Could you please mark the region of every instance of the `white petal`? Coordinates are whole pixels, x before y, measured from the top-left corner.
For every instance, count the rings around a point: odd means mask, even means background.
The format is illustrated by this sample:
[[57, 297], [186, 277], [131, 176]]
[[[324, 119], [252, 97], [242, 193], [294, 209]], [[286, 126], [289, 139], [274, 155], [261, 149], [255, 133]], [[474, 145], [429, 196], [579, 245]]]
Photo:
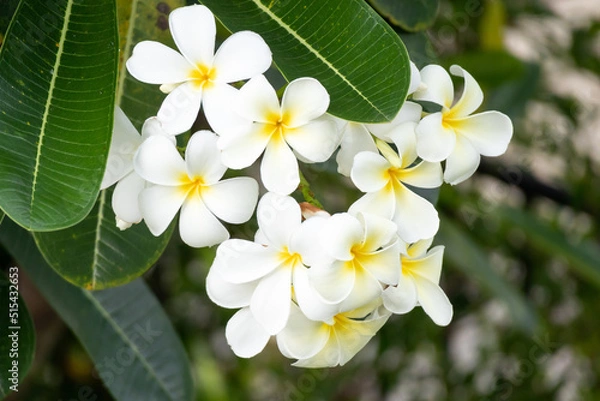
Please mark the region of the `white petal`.
[[402, 162], [400, 167], [405, 168], [413, 164], [418, 157], [416, 149], [417, 140], [415, 131], [416, 129], [417, 123], [413, 122], [405, 122], [397, 126], [388, 133], [388, 137], [396, 146]]
[[211, 212], [197, 195], [190, 195], [185, 201], [182, 207], [179, 222], [179, 230], [182, 241], [192, 247], [201, 247], [212, 246], [221, 243], [229, 238], [229, 233], [223, 225]]
[[454, 98], [454, 89], [451, 78], [447, 71], [441, 66], [432, 64], [424, 67], [420, 73], [423, 86], [413, 93], [413, 99], [433, 102], [443, 106], [449, 109], [452, 105]]
[[248, 308], [244, 308], [235, 313], [228, 322], [226, 328], [226, 335], [227, 341], [236, 355], [243, 358], [249, 358], [254, 356], [261, 352], [269, 341], [270, 336], [256, 320]]
[[446, 127], [442, 124], [442, 114], [438, 112], [429, 115], [423, 118], [417, 126], [415, 130], [417, 135], [417, 154], [424, 160], [432, 162], [438, 162], [447, 158], [453, 150], [456, 142], [456, 135], [453, 129]]
[[421, 84], [421, 77], [420, 72], [414, 62], [410, 61], [410, 67], [411, 73], [409, 86], [407, 94], [409, 95], [413, 93], [418, 89]]
[[405, 187], [401, 187], [395, 192], [397, 205], [394, 220], [398, 226], [398, 234], [406, 243], [412, 243], [422, 239], [433, 237], [437, 233], [439, 226], [439, 219], [437, 211], [431, 203], [426, 200]]
[[257, 321], [263, 326], [268, 333], [275, 335], [281, 331], [287, 323], [290, 311], [291, 297], [291, 284], [292, 269], [286, 266], [282, 266], [267, 276], [261, 279], [257, 286], [251, 299], [250, 308]]
[[132, 172], [122, 179], [116, 186], [112, 196], [112, 208], [117, 218], [128, 223], [139, 223], [142, 219], [138, 198], [141, 191], [145, 188], [146, 182], [134, 172]]
[[200, 5], [191, 5], [191, 6], [176, 8], [169, 15], [169, 25], [171, 34], [180, 51], [190, 63], [195, 65], [200, 64], [210, 68], [212, 64], [215, 43], [216, 29], [215, 20], [213, 14], [207, 7]]
[[143, 218], [151, 233], [155, 236], [161, 235], [169, 225], [177, 213], [184, 201], [187, 194], [176, 187], [161, 186], [157, 185], [144, 189], [139, 196], [139, 205]]
[[321, 243], [314, 240], [320, 235], [325, 223], [330, 216], [315, 215], [302, 222], [299, 228], [292, 232], [289, 244], [289, 249], [290, 253], [297, 253], [301, 255], [302, 261], [305, 265], [310, 266], [316, 263], [320, 263], [329, 262], [331, 259], [325, 251]]
[[215, 54], [213, 65], [216, 70], [216, 76], [215, 80], [222, 83], [229, 83], [249, 79], [263, 73], [270, 67], [272, 60], [271, 52], [268, 46], [262, 38], [256, 33], [249, 31], [244, 31], [235, 33], [225, 40]]
[[[309, 269], [303, 266], [295, 266], [293, 274], [293, 283], [294, 297], [304, 315], [311, 320], [320, 321], [331, 321], [334, 315], [338, 313], [338, 306], [334, 303], [326, 303], [321, 296], [314, 288], [310, 282], [309, 275]], [[342, 295], [341, 299], [345, 298]]]
[[212, 185], [208, 188], [203, 188], [201, 192], [203, 200], [210, 211], [220, 219], [229, 223], [240, 224], [249, 220], [252, 215], [258, 200], [258, 184], [254, 179], [247, 177], [237, 177], [232, 179], [224, 180]]
[[136, 151], [141, 144], [142, 140], [139, 134], [129, 119], [125, 114], [120, 107], [116, 107], [114, 113], [114, 122], [113, 129], [106, 167], [100, 189], [108, 188], [133, 170], [133, 157]]
[[410, 245], [406, 253], [407, 257], [411, 259], [415, 259], [423, 257], [426, 255], [427, 251], [433, 242], [433, 237], [418, 241]]
[[353, 182], [360, 191], [365, 192], [372, 192], [380, 190], [388, 184], [390, 180], [389, 169], [392, 167], [384, 157], [377, 153], [369, 152], [360, 152], [355, 157], [350, 176]]
[[277, 336], [277, 342], [281, 349], [285, 350], [288, 357], [298, 359], [310, 358], [319, 352], [325, 345], [329, 339], [330, 329], [321, 322], [310, 320], [306, 318], [298, 307], [293, 304], [290, 313], [289, 319], [285, 329], [280, 332]]
[[300, 359], [291, 365], [298, 367], [317, 368], [333, 367], [338, 365], [340, 361], [340, 345], [337, 337], [332, 328], [327, 341], [321, 350], [315, 355], [309, 358]]
[[354, 288], [355, 282], [355, 272], [353, 268], [346, 267], [348, 262], [352, 266], [351, 262], [336, 261], [330, 265], [317, 265], [310, 268], [308, 272], [309, 282], [319, 295], [324, 303], [334, 304], [338, 304], [347, 298]]
[[282, 262], [279, 256], [279, 251], [254, 242], [236, 239], [232, 239], [224, 242], [217, 248], [216, 260], [218, 260], [219, 271], [225, 280], [234, 284], [251, 282], [259, 279], [267, 275], [279, 266]]
[[267, 193], [260, 200], [257, 210], [257, 219], [262, 235], [267, 239], [269, 244], [280, 250], [284, 247], [289, 247], [292, 236], [300, 229], [301, 223], [301, 212], [300, 207], [294, 199], [288, 196], [284, 196], [273, 193]]
[[270, 140], [270, 134], [265, 133], [266, 125], [261, 123], [255, 123], [248, 127], [248, 129], [240, 133], [220, 137], [218, 141], [218, 145], [221, 151], [222, 162], [231, 169], [241, 169], [249, 166], [253, 164], [263, 152], [267, 146]]
[[192, 67], [186, 59], [176, 51], [158, 42], [150, 41], [142, 41], [135, 46], [133, 50], [132, 55], [127, 61], [126, 65], [129, 72], [133, 77], [140, 81], [151, 84], [173, 84], [180, 83], [186, 80]]
[[282, 138], [277, 138], [270, 141], [263, 156], [260, 168], [262, 182], [267, 190], [278, 194], [285, 195], [292, 193], [298, 186], [300, 182], [298, 162], [293, 153], [286, 143]]
[[412, 273], [417, 274], [422, 277], [435, 284], [439, 284], [442, 267], [444, 246], [436, 246], [428, 252], [425, 256], [418, 259], [411, 260], [403, 259], [402, 262], [403, 268]]
[[509, 117], [502, 113], [495, 111], [489, 111], [470, 116], [466, 118], [452, 121], [452, 126], [457, 133], [466, 137], [480, 154], [486, 156], [499, 156], [505, 152], [511, 139], [513, 132], [513, 126]]
[[400, 261], [400, 252], [401, 248], [400, 243], [396, 241], [390, 245], [382, 249], [372, 253], [360, 255], [358, 259], [361, 266], [367, 270], [379, 281], [384, 284], [391, 285], [396, 285], [398, 282], [401, 268]]
[[393, 129], [404, 123], [411, 122], [417, 123], [421, 118], [422, 110], [422, 106], [417, 103], [409, 101], [405, 101], [397, 114], [392, 121], [386, 123], [368, 124], [366, 125], [370, 132], [381, 139], [388, 141], [390, 137], [389, 136]]
[[466, 117], [478, 109], [481, 105], [483, 101], [483, 93], [479, 85], [469, 73], [458, 65], [451, 65], [450, 72], [454, 75], [464, 77], [464, 85], [462, 94], [460, 99], [452, 106], [451, 113], [454, 118]]
[[198, 131], [190, 137], [186, 149], [186, 171], [190, 178], [202, 178], [204, 185], [210, 185], [216, 183], [221, 179], [227, 168], [221, 161], [221, 154], [217, 146], [217, 138], [215, 134], [209, 131]]
[[325, 116], [311, 121], [306, 124], [293, 129], [285, 129], [284, 134], [285, 139], [292, 149], [305, 160], [311, 162], [323, 162], [330, 158], [332, 154], [338, 146], [340, 142], [342, 133], [333, 119], [328, 116]]
[[251, 79], [239, 90], [237, 102], [233, 106], [238, 114], [251, 121], [267, 123], [275, 123], [278, 121], [273, 121], [274, 115], [279, 119], [280, 109], [279, 102], [275, 90], [263, 75], [258, 75]]
[[441, 186], [443, 182], [443, 175], [441, 165], [439, 162], [433, 163], [423, 161], [413, 167], [403, 170], [401, 179], [403, 183], [420, 188], [436, 188]]
[[359, 220], [348, 213], [334, 214], [324, 225], [322, 233], [319, 239], [328, 253], [332, 256], [339, 260], [348, 261], [354, 258], [352, 251], [353, 246], [362, 243], [364, 235], [364, 230]]
[[171, 92], [164, 100], [156, 116], [160, 121], [164, 130], [172, 135], [176, 135], [185, 132], [191, 128], [198, 115], [202, 99], [202, 90], [198, 90], [194, 88], [193, 84], [187, 82], [180, 85]]
[[393, 190], [386, 188], [382, 189], [382, 190], [365, 194], [364, 196], [360, 198], [349, 207], [349, 214], [356, 215], [361, 212], [364, 213], [370, 213], [390, 219], [392, 219], [395, 213], [396, 203], [395, 196]]
[[480, 163], [480, 155], [468, 139], [463, 136], [457, 136], [455, 148], [446, 161], [444, 175], [444, 180], [451, 185], [455, 185], [462, 182], [473, 175]]
[[347, 124], [342, 137], [339, 150], [336, 156], [336, 161], [338, 165], [338, 172], [349, 177], [355, 155], [363, 151], [367, 151], [377, 153], [377, 149], [373, 139], [367, 130], [364, 124], [354, 123], [351, 122]]
[[164, 136], [168, 139], [176, 146], [176, 138], [171, 134], [165, 131], [162, 124], [158, 118], [154, 116], [149, 118], [145, 120], [143, 125], [141, 135], [142, 133], [142, 139], [145, 140], [152, 136]]
[[256, 286], [256, 282], [234, 284], [226, 281], [220, 273], [214, 262], [206, 278], [206, 288], [207, 294], [211, 300], [213, 302], [221, 307], [233, 309], [249, 306], [252, 295]]
[[295, 128], [308, 123], [308, 122], [321, 116], [327, 111], [329, 104], [329, 95], [327, 91], [319, 81], [313, 78], [298, 78], [293, 81], [287, 86], [282, 99], [282, 113], [287, 117], [285, 121], [288, 127]]
[[229, 135], [238, 131], [248, 124], [248, 121], [240, 116], [235, 110], [233, 106], [237, 100], [238, 94], [238, 90], [229, 84], [215, 83], [209, 89], [205, 89], [203, 93], [203, 108], [205, 116], [209, 124], [213, 131], [220, 135]]
[[134, 165], [136, 173], [149, 182], [156, 184], [170, 186], [177, 186], [181, 184], [181, 177], [186, 175], [186, 170], [185, 163], [173, 143], [165, 137], [161, 136], [151, 136], [140, 147], [134, 159]]
[[391, 312], [397, 314], [404, 314], [410, 312], [417, 304], [418, 299], [416, 286], [411, 278], [405, 275], [402, 275], [398, 286], [390, 286], [383, 291], [382, 297], [385, 308]]
[[448, 298], [441, 288], [428, 280], [417, 275], [413, 275], [417, 289], [418, 299], [420, 304], [427, 315], [439, 326], [445, 326], [449, 324], [453, 315], [453, 308]]
[[356, 321], [349, 327], [345, 327], [342, 329], [336, 329], [336, 335], [338, 336], [339, 346], [339, 362], [340, 366], [344, 365], [358, 353], [370, 340], [385, 323], [389, 317], [389, 313], [376, 318], [360, 321]]
[[367, 269], [363, 268], [357, 263], [355, 266], [355, 282], [351, 292], [340, 305], [340, 311], [346, 311], [353, 310], [361, 307], [368, 303], [373, 301], [380, 297], [383, 289], [381, 285], [374, 275], [370, 273]]
[[364, 226], [364, 238], [360, 248], [361, 253], [365, 253], [374, 252], [381, 248], [387, 247], [397, 240], [396, 231], [397, 229], [395, 224], [387, 218], [383, 218], [377, 215], [368, 213], [361, 213], [357, 216]]

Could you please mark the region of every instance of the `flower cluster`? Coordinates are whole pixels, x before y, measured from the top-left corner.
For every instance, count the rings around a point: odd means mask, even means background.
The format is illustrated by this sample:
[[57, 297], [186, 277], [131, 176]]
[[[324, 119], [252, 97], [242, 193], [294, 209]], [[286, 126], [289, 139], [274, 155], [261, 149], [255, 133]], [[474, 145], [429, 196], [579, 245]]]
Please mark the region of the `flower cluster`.
[[[358, 124], [327, 115], [330, 100], [327, 90], [313, 77], [298, 78], [287, 85], [281, 99], [263, 74], [272, 64], [270, 48], [258, 34], [246, 31], [234, 33], [214, 52], [216, 31], [214, 16], [205, 6], [195, 5], [174, 10], [169, 17], [170, 30], [180, 52], [152, 41], [138, 43], [126, 65], [130, 74], [142, 82], [158, 85], [167, 95], [156, 115], [145, 122], [140, 136], [120, 108], [115, 111], [115, 126], [103, 188], [117, 183], [111, 203], [121, 230], [143, 220], [153, 235], [162, 235], [180, 210], [179, 233], [185, 243], [194, 247], [219, 245], [207, 279], [207, 294], [219, 306], [238, 310], [227, 324], [226, 337], [235, 354], [248, 358], [262, 351], [273, 336], [282, 355], [296, 360], [296, 366], [315, 367], [344, 365], [372, 338], [392, 314], [406, 314], [419, 305], [436, 325], [448, 325], [452, 318], [452, 305], [439, 285], [444, 246], [430, 248], [440, 223], [437, 211], [418, 191], [462, 182], [476, 171], [481, 156], [496, 156], [505, 152], [513, 132], [510, 118], [496, 111], [473, 114], [483, 102], [482, 90], [472, 76], [459, 66], [452, 66], [449, 72], [464, 79], [463, 90], [457, 101], [451, 77], [442, 67], [430, 64], [419, 71], [413, 63], [409, 96], [392, 122], [377, 124]], [[330, 214], [310, 204], [292, 198], [301, 180], [299, 163], [327, 162], [337, 150], [338, 170], [364, 194], [343, 213]], [[253, 217], [255, 206], [258, 228], [253, 241], [231, 238], [223, 223], [241, 224]], [[267, 192], [259, 199], [259, 185], [253, 177], [222, 178], [228, 169], [241, 170], [254, 164], [261, 156], [260, 179]], [[212, 131], [201, 130], [190, 135], [182, 158], [176, 136], [190, 130], [201, 108]], [[418, 101], [436, 102], [441, 111], [425, 114]], [[231, 84], [246, 81], [241, 87]]]

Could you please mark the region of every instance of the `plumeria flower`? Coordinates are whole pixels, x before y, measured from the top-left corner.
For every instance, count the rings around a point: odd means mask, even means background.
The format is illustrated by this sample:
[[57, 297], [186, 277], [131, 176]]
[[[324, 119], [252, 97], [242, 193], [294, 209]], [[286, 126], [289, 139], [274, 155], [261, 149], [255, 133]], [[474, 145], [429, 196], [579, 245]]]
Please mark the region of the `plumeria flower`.
[[397, 286], [390, 286], [385, 289], [382, 296], [384, 305], [389, 311], [398, 314], [409, 313], [415, 306], [420, 305], [426, 313], [437, 325], [444, 326], [449, 324], [453, 315], [453, 308], [448, 298], [439, 285], [442, 265], [444, 246], [437, 246], [427, 251], [432, 242], [432, 238], [417, 242], [409, 247], [406, 254], [401, 256], [402, 271], [400, 280]]
[[356, 217], [347, 213], [335, 214], [325, 221], [321, 230], [318, 242], [329, 259], [317, 259], [308, 272], [311, 285], [326, 303], [337, 304], [337, 311], [346, 311], [358, 308], [380, 297], [382, 290], [382, 284], [395, 285], [399, 278], [399, 256], [403, 245], [397, 238], [395, 224], [389, 220], [370, 214], [360, 214]]
[[390, 313], [379, 308], [380, 301], [376, 300], [357, 309], [337, 314], [326, 322], [309, 320], [296, 305], [293, 305], [287, 326], [277, 336], [277, 343], [282, 354], [289, 358], [298, 359], [293, 366], [316, 368], [340, 366], [345, 364], [365, 346], [389, 318]]
[[140, 222], [142, 218], [139, 208], [138, 195], [145, 188], [146, 182], [134, 171], [133, 159], [138, 149], [146, 138], [156, 135], [165, 137], [175, 144], [175, 138], [164, 131], [156, 117], [148, 118], [144, 123], [141, 136], [127, 117], [120, 107], [115, 107], [115, 113], [113, 131], [105, 173], [102, 184], [100, 189], [105, 189], [117, 183], [112, 196], [112, 205], [116, 218], [116, 224], [122, 230]]
[[[293, 198], [272, 193], [267, 193], [261, 198], [257, 210], [259, 229], [254, 242], [245, 240], [233, 239], [224, 242], [218, 247], [216, 256], [207, 280], [207, 292], [214, 302], [225, 307], [248, 307], [253, 317], [264, 329], [268, 335], [274, 335], [283, 329], [289, 316], [292, 299], [292, 288], [297, 274], [305, 274], [304, 255], [312, 253], [309, 248], [314, 246], [314, 230], [305, 230], [306, 224], [302, 222], [300, 206]], [[238, 296], [229, 292], [251, 294], [241, 302], [233, 303], [230, 298]], [[252, 325], [247, 315], [244, 320], [247, 324]], [[299, 289], [294, 287], [296, 294]]]
[[339, 144], [341, 134], [333, 118], [325, 114], [329, 104], [329, 96], [325, 88], [314, 78], [300, 78], [293, 81], [286, 88], [280, 105], [275, 91], [264, 76], [260, 75], [252, 79], [240, 89], [238, 100], [234, 107], [237, 113], [249, 122], [244, 128], [227, 134], [221, 134], [219, 145], [223, 153], [223, 162], [230, 168], [239, 169], [251, 166], [264, 151], [260, 169], [262, 181], [267, 190], [284, 195], [290, 194], [296, 189], [300, 181], [297, 157], [304, 162], [313, 163], [327, 161]]
[[396, 153], [386, 142], [378, 140], [377, 144], [383, 155], [371, 152], [362, 152], [356, 155], [351, 172], [352, 181], [365, 195], [354, 203], [350, 208], [348, 212], [355, 214], [359, 212], [374, 213], [396, 222], [398, 235], [407, 243], [411, 243], [421, 239], [433, 237], [439, 228], [439, 220], [438, 213], [430, 202], [413, 192], [407, 185], [419, 188], [438, 188], [442, 183], [442, 172], [440, 163], [434, 163], [423, 161], [417, 163], [416, 144], [416, 138], [414, 132], [415, 123], [406, 123], [396, 128], [394, 132], [389, 134], [400, 153]]
[[483, 94], [479, 85], [469, 73], [457, 65], [453, 65], [450, 70], [453, 74], [464, 78], [464, 87], [461, 98], [454, 103], [454, 88], [449, 74], [439, 65], [429, 65], [420, 70], [423, 86], [412, 95], [414, 99], [433, 102], [442, 106], [442, 110], [424, 117], [417, 127], [417, 153], [422, 159], [432, 162], [446, 160], [444, 180], [452, 185], [460, 183], [472, 175], [479, 165], [480, 155], [489, 156], [498, 156], [504, 153], [512, 136], [513, 128], [510, 118], [504, 114], [497, 111], [490, 111], [473, 114], [483, 102]]
[[184, 161], [173, 143], [164, 137], [154, 136], [147, 139], [138, 150], [134, 160], [135, 171], [144, 179], [153, 185], [143, 190], [139, 195], [140, 209], [145, 222], [153, 235], [158, 236], [164, 232], [181, 207], [179, 230], [182, 240], [187, 244], [194, 247], [212, 246], [229, 238], [229, 232], [218, 219], [235, 224], [246, 222], [252, 215], [258, 199], [258, 185], [254, 179], [246, 177], [239, 177], [220, 181], [227, 168], [220, 162], [220, 153], [216, 146], [217, 136], [209, 131], [200, 131], [192, 135], [187, 145]]
[[237, 91], [229, 83], [248, 79], [267, 70], [272, 62], [271, 52], [262, 38], [255, 33], [248, 31], [235, 33], [225, 40], [216, 53], [214, 53], [216, 30], [215, 20], [211, 11], [203, 5], [193, 5], [173, 10], [169, 16], [170, 31], [181, 54], [163, 44], [152, 41], [145, 41], [138, 43], [126, 65], [129, 72], [137, 79], [145, 83], [160, 84], [162, 91], [169, 94], [164, 101], [157, 115], [169, 132], [176, 134], [189, 130], [197, 116], [202, 103], [205, 115], [213, 130], [218, 132], [231, 124], [231, 119], [235, 119], [235, 114], [229, 113], [231, 100]]

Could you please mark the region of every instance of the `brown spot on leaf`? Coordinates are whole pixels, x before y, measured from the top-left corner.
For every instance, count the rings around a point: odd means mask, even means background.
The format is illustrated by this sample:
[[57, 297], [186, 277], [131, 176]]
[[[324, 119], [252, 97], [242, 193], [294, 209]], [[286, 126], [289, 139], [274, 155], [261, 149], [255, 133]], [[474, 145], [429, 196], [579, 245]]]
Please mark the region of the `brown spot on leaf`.
[[160, 15], [157, 20], [156, 25], [159, 29], [163, 30], [163, 31], [168, 29], [169, 26], [167, 17], [163, 15]]
[[170, 7], [167, 3], [163, 2], [159, 2], [156, 7], [157, 10], [161, 13], [167, 15], [171, 11]]

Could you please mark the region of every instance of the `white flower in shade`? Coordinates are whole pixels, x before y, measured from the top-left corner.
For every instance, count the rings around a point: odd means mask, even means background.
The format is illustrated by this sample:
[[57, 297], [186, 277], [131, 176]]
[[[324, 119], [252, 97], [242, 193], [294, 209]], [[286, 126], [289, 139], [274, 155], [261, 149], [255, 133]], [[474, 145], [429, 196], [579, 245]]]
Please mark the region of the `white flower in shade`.
[[415, 306], [420, 305], [426, 313], [437, 325], [444, 326], [449, 324], [453, 315], [453, 308], [448, 298], [439, 285], [442, 266], [444, 246], [437, 246], [427, 251], [433, 240], [429, 239], [417, 242], [408, 247], [407, 254], [401, 256], [402, 271], [400, 281], [397, 286], [390, 286], [385, 289], [382, 296], [384, 305], [389, 311], [398, 314], [409, 313]]
[[[276, 334], [286, 325], [292, 301], [292, 289], [296, 275], [306, 273], [303, 256], [312, 254], [310, 248], [314, 247], [314, 230], [302, 220], [300, 206], [293, 198], [272, 193], [267, 193], [261, 198], [257, 210], [257, 218], [259, 226], [255, 242], [236, 239], [225, 241], [218, 247], [216, 256], [207, 280], [207, 293], [216, 304], [226, 307], [242, 307], [249, 306], [249, 310], [254, 318], [270, 336]], [[250, 325], [255, 324], [247, 317], [244, 321]], [[240, 299], [238, 294], [247, 294], [246, 298]], [[297, 297], [298, 288], [294, 287]], [[243, 315], [247, 312], [239, 312]]]
[[462, 95], [458, 101], [454, 102], [454, 88], [449, 74], [439, 65], [429, 65], [421, 69], [422, 87], [413, 94], [414, 99], [433, 102], [442, 106], [442, 110], [424, 117], [417, 127], [417, 153], [422, 159], [433, 162], [446, 160], [444, 180], [451, 184], [458, 184], [471, 176], [479, 166], [480, 156], [497, 156], [504, 153], [512, 136], [513, 128], [510, 118], [504, 114], [497, 111], [490, 111], [473, 114], [483, 103], [483, 93], [479, 85], [470, 74], [455, 64], [449, 69], [453, 74], [464, 78], [464, 86]]
[[389, 220], [370, 214], [360, 214], [356, 217], [347, 213], [335, 214], [326, 220], [322, 226], [318, 242], [329, 259], [317, 259], [308, 271], [310, 284], [325, 303], [338, 305], [336, 310], [341, 312], [356, 309], [380, 297], [382, 290], [382, 284], [395, 285], [399, 278], [399, 256], [403, 245], [397, 238], [395, 224]]
[[286, 357], [299, 360], [293, 366], [314, 368], [331, 367], [345, 364], [365, 346], [389, 318], [390, 313], [379, 308], [380, 301], [378, 300], [358, 309], [337, 314], [326, 322], [311, 320], [304, 316], [299, 308], [293, 305], [288, 323], [284, 329], [277, 335], [277, 343], [280, 350]]
[[200, 131], [192, 135], [187, 145], [184, 161], [173, 143], [164, 137], [154, 136], [147, 139], [138, 150], [134, 160], [135, 171], [152, 185], [142, 191], [139, 196], [141, 213], [151, 233], [156, 236], [162, 234], [180, 209], [179, 230], [182, 240], [187, 244], [194, 247], [212, 246], [229, 238], [229, 233], [218, 219], [229, 223], [238, 224], [248, 221], [252, 214], [258, 198], [258, 185], [254, 179], [246, 177], [238, 177], [220, 181], [227, 168], [220, 162], [220, 153], [216, 146], [217, 136], [209, 131]]
[[167, 131], [176, 134], [189, 130], [197, 116], [202, 104], [207, 119], [213, 130], [218, 132], [231, 124], [235, 116], [230, 110], [231, 98], [238, 92], [229, 83], [247, 79], [266, 71], [272, 63], [271, 52], [262, 38], [255, 33], [248, 31], [235, 33], [225, 40], [216, 53], [214, 53], [216, 28], [214, 16], [209, 9], [201, 5], [193, 5], [173, 10], [169, 16], [170, 31], [181, 54], [163, 44], [152, 41], [145, 41], [138, 43], [126, 65], [129, 72], [138, 80], [152, 84], [160, 84], [162, 91], [169, 94], [164, 101], [157, 115]]
[[138, 149], [145, 139], [155, 135], [167, 137], [174, 145], [176, 139], [164, 131], [159, 121], [154, 117], [148, 118], [144, 123], [141, 136], [121, 109], [116, 106], [115, 113], [113, 131], [105, 173], [102, 184], [100, 189], [105, 189], [117, 183], [112, 196], [112, 205], [116, 218], [116, 224], [122, 230], [140, 222], [142, 218], [139, 208], [138, 195], [145, 188], [146, 182], [134, 171], [133, 159]]
[[371, 152], [362, 152], [356, 155], [351, 172], [352, 181], [365, 195], [354, 203], [348, 211], [353, 214], [360, 212], [377, 214], [395, 222], [397, 226], [397, 232], [401, 239], [408, 243], [414, 242], [421, 239], [433, 237], [439, 228], [439, 220], [438, 213], [430, 202], [413, 192], [407, 185], [419, 188], [437, 188], [443, 183], [441, 164], [422, 161], [417, 163], [416, 142], [414, 131], [415, 123], [406, 123], [397, 127], [389, 136], [394, 142], [399, 152], [398, 154], [385, 142], [378, 140], [377, 144], [383, 155]]
[[297, 157], [304, 162], [324, 162], [331, 156], [339, 144], [341, 134], [335, 121], [325, 113], [329, 105], [329, 96], [325, 88], [314, 78], [300, 78], [293, 81], [286, 88], [280, 105], [275, 91], [263, 75], [253, 78], [240, 89], [235, 111], [250, 123], [243, 128], [230, 133], [220, 133], [219, 146], [222, 150], [224, 163], [230, 168], [239, 169], [251, 166], [264, 151], [260, 169], [262, 181], [269, 191], [285, 195], [289, 194], [296, 189], [300, 181]]

